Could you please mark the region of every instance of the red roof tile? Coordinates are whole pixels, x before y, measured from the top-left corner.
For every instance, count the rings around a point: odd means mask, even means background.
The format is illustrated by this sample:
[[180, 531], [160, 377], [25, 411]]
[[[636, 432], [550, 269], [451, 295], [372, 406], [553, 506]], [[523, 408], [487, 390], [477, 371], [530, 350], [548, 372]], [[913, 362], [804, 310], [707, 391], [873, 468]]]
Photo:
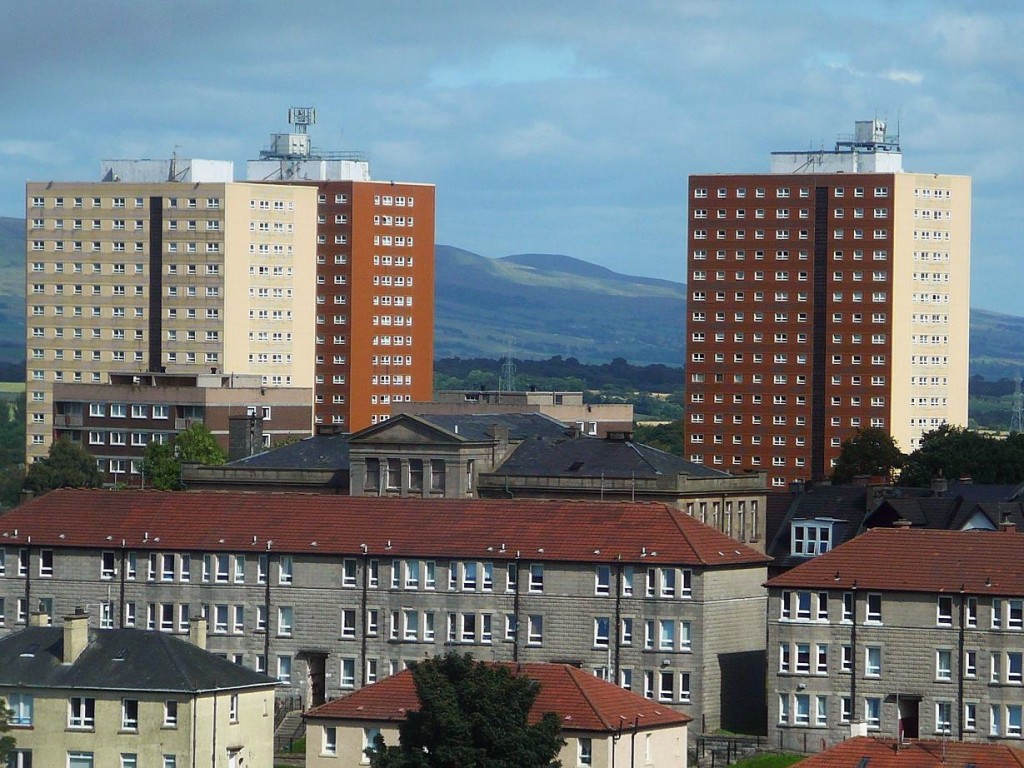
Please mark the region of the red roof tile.
[[957, 592], [962, 589], [971, 594], [1024, 595], [1024, 534], [1004, 531], [941, 531], [906, 528], [875, 528], [768, 581], [768, 587], [850, 589], [855, 583], [859, 589], [901, 592]]
[[799, 763], [800, 768], [961, 768], [972, 765], [978, 768], [1010, 768], [1024, 766], [1024, 751], [998, 744], [944, 741], [911, 741], [899, 745], [892, 739], [857, 737], [842, 742], [826, 751], [810, 757]]
[[31, 541], [34, 545], [98, 548], [125, 547], [144, 550], [267, 551], [290, 553], [359, 554], [365, 549], [375, 556], [513, 559], [517, 556], [552, 561], [658, 563], [709, 567], [766, 564], [769, 558], [676, 509], [663, 504], [528, 500], [431, 500], [276, 493], [123, 491], [65, 489], [54, 491], [0, 515], [0, 544]]
[[[688, 723], [692, 718], [669, 707], [649, 700], [570, 665], [562, 664], [526, 663], [518, 666], [524, 674], [541, 685], [530, 714], [530, 722], [537, 722], [545, 712], [554, 712], [559, 715], [564, 729], [600, 732], [613, 732], [619, 729], [629, 730], [636, 719], [639, 730]], [[315, 708], [305, 715], [309, 718], [344, 720], [395, 721], [404, 719], [408, 711], [417, 709], [419, 705], [411, 670], [404, 670], [396, 675]], [[509, 669], [516, 670], [516, 665], [508, 664]]]

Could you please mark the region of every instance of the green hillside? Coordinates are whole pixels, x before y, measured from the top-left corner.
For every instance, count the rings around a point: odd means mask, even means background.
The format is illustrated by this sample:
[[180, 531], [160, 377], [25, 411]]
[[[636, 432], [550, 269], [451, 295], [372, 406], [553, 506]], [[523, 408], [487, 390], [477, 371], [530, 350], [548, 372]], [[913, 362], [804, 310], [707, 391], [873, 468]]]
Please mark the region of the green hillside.
[[0, 217], [0, 362], [21, 364], [24, 360], [25, 274], [24, 248], [25, 224], [23, 219]]
[[553, 355], [574, 356], [585, 362], [602, 362], [621, 356], [636, 364], [660, 363], [678, 365], [683, 361], [685, 286], [667, 281], [628, 277], [566, 256], [528, 255], [489, 259], [454, 247], [439, 245], [436, 251], [436, 306], [435, 357], [501, 357], [514, 342], [517, 357], [546, 358]]

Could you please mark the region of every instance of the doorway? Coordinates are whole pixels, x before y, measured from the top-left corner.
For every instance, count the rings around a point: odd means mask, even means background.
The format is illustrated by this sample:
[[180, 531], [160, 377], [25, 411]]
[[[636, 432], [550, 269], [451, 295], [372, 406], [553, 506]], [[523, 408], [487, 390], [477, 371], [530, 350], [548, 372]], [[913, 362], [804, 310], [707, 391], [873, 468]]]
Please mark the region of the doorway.
[[916, 699], [898, 699], [898, 706], [899, 721], [898, 726], [898, 736], [902, 739], [915, 739], [919, 738], [919, 709], [920, 701]]

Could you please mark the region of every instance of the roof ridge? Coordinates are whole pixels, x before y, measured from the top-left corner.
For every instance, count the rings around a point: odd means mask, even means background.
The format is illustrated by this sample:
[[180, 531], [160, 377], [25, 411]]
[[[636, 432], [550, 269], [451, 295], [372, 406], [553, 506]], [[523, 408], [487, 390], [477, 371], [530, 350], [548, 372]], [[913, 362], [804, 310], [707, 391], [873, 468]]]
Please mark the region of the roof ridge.
[[172, 636], [161, 632], [157, 632], [158, 642], [159, 646], [164, 652], [168, 659], [169, 664], [181, 675], [185, 688], [189, 690], [195, 691], [199, 690], [199, 686], [193, 680], [182, 659], [180, 659], [175, 647], [171, 641], [184, 642]]
[[672, 512], [672, 510], [667, 503], [662, 503], [666, 513], [673, 524], [677, 529], [693, 552], [695, 557], [701, 564], [708, 565], [709, 561], [705, 559], [702, 553], [692, 540], [689, 535], [684, 529], [680, 522]]
[[627, 445], [637, 454], [641, 460], [654, 471], [656, 475], [662, 474], [658, 468], [654, 464], [639, 448], [638, 444], [633, 441], [627, 441]]
[[612, 726], [610, 722], [606, 720], [600, 708], [595, 704], [579, 682], [576, 676], [576, 671], [583, 675], [582, 671], [570, 665], [564, 664], [563, 669], [578, 691], [597, 718], [604, 726], [607, 729], [612, 730]]

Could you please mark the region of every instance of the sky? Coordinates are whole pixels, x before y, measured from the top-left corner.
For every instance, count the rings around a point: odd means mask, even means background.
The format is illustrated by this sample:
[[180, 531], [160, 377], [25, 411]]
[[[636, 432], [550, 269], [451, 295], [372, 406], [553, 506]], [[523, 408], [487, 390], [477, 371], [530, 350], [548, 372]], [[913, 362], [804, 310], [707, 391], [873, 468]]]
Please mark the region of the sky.
[[375, 178], [437, 184], [437, 241], [491, 257], [520, 253], [561, 253], [634, 275], [684, 281], [688, 174], [768, 171], [770, 151], [831, 148], [838, 135], [852, 133], [854, 121], [879, 117], [900, 128], [905, 170], [973, 176], [972, 306], [1024, 316], [1021, 212], [1024, 208], [1024, 4], [1016, 0], [948, 2], [916, 0], [508, 0], [304, 0], [174, 0], [4, 0], [0, 39], [0, 216], [23, 217], [25, 181], [97, 179], [101, 159], [178, 156], [234, 160], [237, 177], [275, 132], [286, 132], [288, 106], [315, 106], [314, 144], [324, 149], [363, 152]]

